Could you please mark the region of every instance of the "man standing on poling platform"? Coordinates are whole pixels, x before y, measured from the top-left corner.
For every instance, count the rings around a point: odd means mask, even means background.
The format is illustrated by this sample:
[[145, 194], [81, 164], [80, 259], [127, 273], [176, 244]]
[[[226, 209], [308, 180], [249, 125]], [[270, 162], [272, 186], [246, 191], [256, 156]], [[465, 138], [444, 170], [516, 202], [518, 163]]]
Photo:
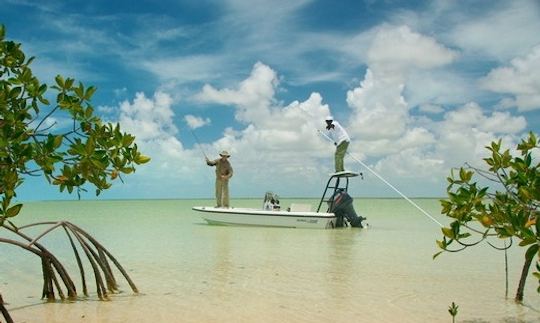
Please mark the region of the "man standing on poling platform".
[[350, 138], [348, 134], [339, 122], [335, 121], [331, 115], [326, 118], [326, 128], [329, 137], [333, 140], [336, 147], [335, 156], [335, 172], [337, 173], [345, 171], [344, 166], [344, 157], [347, 151], [350, 142]]

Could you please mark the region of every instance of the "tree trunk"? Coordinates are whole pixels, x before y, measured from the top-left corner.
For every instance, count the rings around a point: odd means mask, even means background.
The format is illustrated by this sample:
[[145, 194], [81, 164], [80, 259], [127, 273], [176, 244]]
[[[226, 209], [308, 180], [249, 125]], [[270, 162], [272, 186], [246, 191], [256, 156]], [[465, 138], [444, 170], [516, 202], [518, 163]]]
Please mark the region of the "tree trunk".
[[13, 321], [9, 314], [7, 310], [4, 306], [4, 303], [1, 294], [0, 295], [0, 314], [1, 312], [3, 316], [6, 321], [6, 323], [13, 323]]
[[526, 281], [529, 271], [533, 258], [527, 259], [527, 256], [526, 258], [523, 267], [517, 291], [515, 298], [515, 302], [521, 303], [523, 300], [523, 295]]

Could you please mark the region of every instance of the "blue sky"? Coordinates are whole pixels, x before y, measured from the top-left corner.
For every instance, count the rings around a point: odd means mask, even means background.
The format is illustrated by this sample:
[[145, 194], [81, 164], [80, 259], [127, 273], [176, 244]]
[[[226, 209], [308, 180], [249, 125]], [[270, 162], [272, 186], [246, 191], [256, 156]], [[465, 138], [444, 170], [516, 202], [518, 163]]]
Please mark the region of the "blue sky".
[[[26, 54], [36, 56], [32, 69], [42, 81], [51, 84], [57, 73], [98, 87], [93, 104], [103, 120], [119, 122], [123, 129], [136, 135], [141, 150], [153, 160], [102, 194], [100, 198], [196, 198], [213, 196], [213, 170], [204, 164], [203, 152], [214, 158], [223, 149], [230, 150], [235, 174], [230, 185], [232, 197], [262, 197], [267, 189], [284, 196], [319, 196], [333, 166], [333, 147], [315, 132], [323, 128], [325, 115], [331, 114], [344, 125], [353, 139], [348, 152], [374, 169], [408, 196], [443, 197], [450, 168], [462, 166], [466, 162], [479, 165], [488, 143], [500, 137], [510, 147], [530, 131], [540, 133], [540, 3], [536, 1], [390, 1], [234, 0], [212, 1], [51, 1], [0, 0], [0, 22], [6, 26], [8, 38], [22, 43]], [[354, 196], [398, 197], [397, 195], [348, 156], [345, 168], [366, 172], [365, 180], [353, 180], [350, 187]], [[30, 178], [20, 187], [18, 198], [23, 200], [76, 198], [56, 191], [40, 179]], [[197, 146], [192, 132], [201, 140]], [[90, 192], [83, 199], [96, 198]]]

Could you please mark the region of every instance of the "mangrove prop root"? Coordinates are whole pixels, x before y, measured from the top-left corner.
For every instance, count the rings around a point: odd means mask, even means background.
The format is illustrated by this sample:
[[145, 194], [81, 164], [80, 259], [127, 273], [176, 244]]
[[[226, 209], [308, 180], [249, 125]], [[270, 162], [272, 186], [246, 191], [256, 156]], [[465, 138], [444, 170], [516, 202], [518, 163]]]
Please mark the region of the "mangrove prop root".
[[40, 256], [42, 259], [44, 283], [47, 287], [44, 290], [44, 297], [46, 294], [47, 299], [51, 301], [55, 299], [53, 289], [52, 291], [53, 279], [51, 274], [55, 269], [61, 278], [68, 293], [68, 297], [73, 300], [76, 299], [76, 288], [71, 278], [62, 264], [58, 259], [43, 246], [37, 242], [32, 240], [29, 236], [25, 235], [20, 229], [2, 226], [27, 241], [31, 242], [31, 244], [23, 244], [21, 241], [18, 245], [22, 244], [24, 249], [31, 251]]
[[532, 262], [532, 257], [530, 258], [526, 258], [522, 271], [518, 287], [515, 298], [515, 302], [520, 303], [523, 301], [524, 292], [526, 279]]
[[0, 296], [0, 312], [4, 318], [6, 322], [7, 323], [12, 323], [14, 322], [11, 317], [9, 313], [5, 307], [4, 308], [4, 303], [1, 293]]
[[[52, 301], [56, 300], [56, 295], [65, 300], [64, 288], [67, 292], [67, 297], [72, 300], [77, 298], [76, 288], [69, 274], [61, 262], [38, 241], [57, 228], [62, 228], [67, 236], [79, 270], [84, 295], [88, 296], [85, 270], [81, 256], [85, 255], [92, 269], [96, 285], [96, 292], [99, 299], [108, 299], [108, 292], [113, 293], [118, 292], [118, 284], [114, 276], [110, 260], [124, 277], [134, 292], [138, 294], [138, 289], [124, 269], [108, 250], [101, 245], [96, 239], [76, 225], [66, 221], [58, 222], [43, 222], [26, 225], [18, 228], [14, 226], [0, 225], [26, 241], [26, 242], [8, 239], [0, 238], [0, 243], [8, 243], [22, 248], [33, 253], [41, 258], [43, 281], [42, 298]], [[22, 232], [22, 230], [30, 227], [44, 225], [51, 225], [45, 231], [33, 239]], [[84, 252], [81, 254], [79, 249]]]
[[86, 283], [84, 267], [78, 251], [71, 235], [68, 230], [64, 227], [64, 230], [69, 239], [70, 243], [76, 259], [82, 283], [83, 294], [86, 296], [89, 296]]

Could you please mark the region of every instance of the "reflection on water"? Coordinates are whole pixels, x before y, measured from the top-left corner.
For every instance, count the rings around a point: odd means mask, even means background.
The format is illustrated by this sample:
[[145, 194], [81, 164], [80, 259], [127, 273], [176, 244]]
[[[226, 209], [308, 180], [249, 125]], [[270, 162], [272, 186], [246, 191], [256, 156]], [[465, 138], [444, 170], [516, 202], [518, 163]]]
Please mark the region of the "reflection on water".
[[[504, 298], [504, 255], [487, 248], [475, 248], [459, 254], [445, 254], [433, 262], [432, 255], [437, 251], [434, 240], [440, 238], [439, 228], [402, 200], [355, 200], [355, 209], [369, 218], [370, 227], [366, 229], [311, 230], [250, 227], [227, 227], [206, 225], [189, 207], [211, 201], [171, 201], [48, 202], [27, 204], [18, 221], [22, 223], [53, 219], [69, 219], [89, 231], [113, 253], [136, 282], [143, 295], [133, 296], [125, 282], [117, 276], [125, 292], [115, 296], [113, 302], [99, 302], [94, 295], [84, 301], [73, 304], [44, 304], [39, 299], [41, 288], [39, 261], [12, 248], [0, 245], [0, 289], [17, 321], [40, 322], [39, 318], [46, 318], [48, 322], [82, 321], [99, 322], [330, 322], [449, 322], [448, 306], [454, 301], [460, 306], [458, 318], [462, 322], [538, 322], [540, 303], [534, 279], [530, 279], [527, 286], [526, 299], [529, 307], [519, 306]], [[510, 255], [510, 293], [514, 292], [522, 263], [522, 251], [516, 248]], [[440, 213], [437, 200], [419, 200], [420, 205], [434, 215]], [[60, 234], [50, 236], [48, 241], [61, 251], [68, 246]], [[260, 205], [256, 200], [236, 200], [236, 206]], [[73, 261], [66, 252], [66, 262]]]

